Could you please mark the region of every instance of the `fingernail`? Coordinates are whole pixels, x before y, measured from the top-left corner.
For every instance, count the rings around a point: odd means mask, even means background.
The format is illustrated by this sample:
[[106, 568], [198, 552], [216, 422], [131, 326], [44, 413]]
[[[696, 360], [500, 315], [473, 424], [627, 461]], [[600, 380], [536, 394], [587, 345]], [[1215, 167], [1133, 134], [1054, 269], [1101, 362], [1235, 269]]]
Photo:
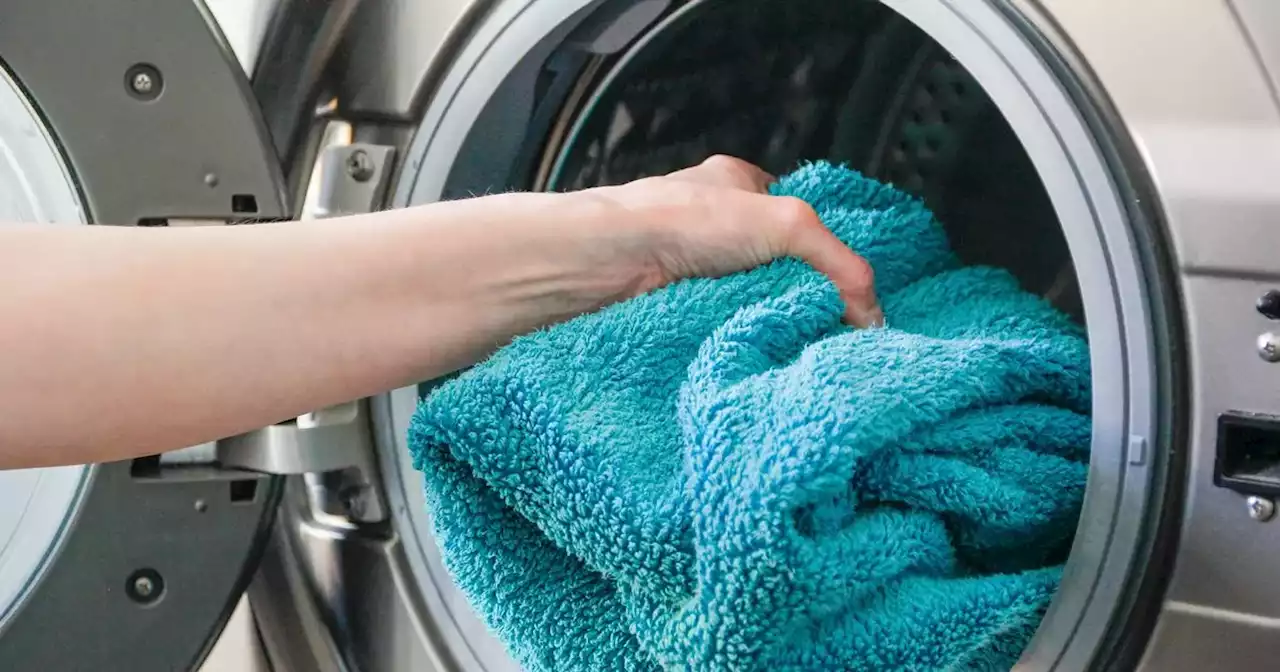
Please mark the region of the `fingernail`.
[[853, 308], [848, 312], [854, 327], [865, 328], [879, 328], [884, 326], [885, 320], [882, 310], [877, 304], [869, 309], [865, 308]]
[[885, 324], [885, 317], [881, 308], [877, 304], [867, 315], [868, 319], [867, 324], [868, 328], [882, 328]]

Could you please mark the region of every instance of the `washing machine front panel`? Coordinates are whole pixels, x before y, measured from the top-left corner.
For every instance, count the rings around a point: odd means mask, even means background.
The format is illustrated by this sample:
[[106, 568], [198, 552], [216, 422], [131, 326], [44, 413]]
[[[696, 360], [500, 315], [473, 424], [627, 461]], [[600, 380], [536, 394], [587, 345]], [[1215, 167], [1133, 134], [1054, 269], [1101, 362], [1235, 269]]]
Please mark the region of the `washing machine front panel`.
[[[1268, 515], [1273, 495], [1265, 484], [1218, 486], [1215, 476], [1241, 447], [1232, 431], [1220, 425], [1223, 416], [1280, 414], [1275, 365], [1260, 338], [1277, 327], [1254, 307], [1261, 296], [1280, 285], [1280, 264], [1273, 253], [1280, 246], [1280, 186], [1273, 177], [1280, 171], [1280, 101], [1276, 94], [1276, 25], [1271, 3], [1231, 2], [1160, 3], [1147, 0], [1129, 3], [1063, 2], [1046, 2], [1098, 76], [1142, 152], [1155, 183], [1175, 253], [1183, 300], [1191, 377], [1189, 455], [1178, 554], [1168, 571], [1172, 574], [1144, 667], [1155, 670], [1247, 669], [1272, 667], [1280, 651], [1280, 577], [1272, 560], [1280, 550], [1280, 540]], [[1275, 460], [1273, 451], [1263, 449], [1253, 471], [1265, 471]], [[1265, 423], [1256, 445], [1274, 445], [1276, 434]]]
[[1271, 89], [1274, 95], [1280, 95], [1280, 4], [1264, 0], [1230, 0], [1228, 5], [1247, 40], [1247, 45], [1253, 52], [1269, 75]]
[[[34, 222], [52, 226], [91, 223], [125, 225], [209, 224], [286, 217], [281, 180], [242, 72], [199, 3], [164, 1], [80, 3], [73, 0], [0, 0], [0, 203], [0, 220]], [[120, 463], [0, 473], [4, 502], [0, 533], [0, 660], [11, 669], [189, 669], [200, 660], [242, 589], [273, 512], [276, 481], [256, 474], [218, 469], [212, 453], [198, 451]]]

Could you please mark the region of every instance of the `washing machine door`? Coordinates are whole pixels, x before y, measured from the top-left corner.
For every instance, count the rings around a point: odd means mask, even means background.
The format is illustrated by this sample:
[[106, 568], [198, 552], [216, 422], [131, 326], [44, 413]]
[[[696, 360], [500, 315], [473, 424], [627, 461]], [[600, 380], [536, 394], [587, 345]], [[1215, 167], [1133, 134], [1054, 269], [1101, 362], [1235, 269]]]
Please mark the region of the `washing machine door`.
[[[199, 1], [81, 2], [77, 0], [2, 0], [0, 27], [0, 222], [37, 222], [50, 226], [103, 225], [140, 226], [217, 225], [287, 216], [278, 167], [243, 74]], [[213, 448], [206, 447], [128, 462], [0, 472], [0, 659], [7, 670], [139, 669], [144, 670], [191, 669], [198, 663], [247, 582], [251, 565], [270, 522], [278, 486], [274, 478], [242, 470], [219, 468]]]

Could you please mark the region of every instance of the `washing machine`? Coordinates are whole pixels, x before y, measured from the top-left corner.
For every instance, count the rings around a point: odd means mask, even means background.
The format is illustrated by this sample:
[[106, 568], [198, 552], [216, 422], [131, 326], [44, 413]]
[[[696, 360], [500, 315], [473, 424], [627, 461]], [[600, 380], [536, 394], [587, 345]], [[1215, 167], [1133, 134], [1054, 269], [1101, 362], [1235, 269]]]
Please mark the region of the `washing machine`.
[[[744, 157], [778, 174], [806, 159], [838, 160], [918, 195], [938, 213], [962, 258], [1004, 266], [1088, 328], [1093, 372], [1093, 446], [1085, 504], [1060, 591], [1018, 666], [1026, 670], [1153, 670], [1274, 669], [1280, 653], [1280, 520], [1280, 243], [1280, 3], [1263, 0], [272, 0], [240, 50], [227, 39], [227, 22], [198, 0], [0, 0], [0, 221], [35, 221], [51, 226], [245, 226], [415, 205], [505, 190], [572, 190], [663, 173], [720, 152]], [[0, 668], [16, 670], [196, 670], [241, 596], [247, 593], [262, 646], [275, 670], [497, 671], [518, 669], [453, 586], [432, 538], [430, 516], [405, 445], [405, 428], [428, 382], [199, 446], [121, 463], [0, 472]]]

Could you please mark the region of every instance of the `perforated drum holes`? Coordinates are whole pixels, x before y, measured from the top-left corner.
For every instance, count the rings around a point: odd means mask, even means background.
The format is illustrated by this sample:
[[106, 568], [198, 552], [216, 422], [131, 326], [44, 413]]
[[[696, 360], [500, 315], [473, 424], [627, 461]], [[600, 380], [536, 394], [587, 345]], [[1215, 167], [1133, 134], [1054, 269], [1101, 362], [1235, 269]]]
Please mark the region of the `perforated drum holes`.
[[1040, 175], [1013, 129], [979, 83], [949, 52], [914, 25], [881, 3], [799, 3], [792, 0], [743, 0], [739, 2], [706, 2], [703, 10], [676, 15], [609, 68], [599, 83], [583, 81], [583, 100], [569, 101], [563, 122], [569, 130], [549, 138], [533, 187], [555, 191], [601, 186], [690, 166], [716, 152], [737, 155], [779, 175], [791, 171], [801, 162], [818, 158], [842, 163], [921, 198], [944, 225], [953, 248], [966, 264], [997, 266], [1013, 272], [1025, 289], [1045, 296], [1079, 323], [1084, 321], [1083, 306], [1062, 228]]
[[906, 98], [908, 105], [905, 118], [897, 127], [896, 151], [889, 153], [886, 169], [886, 178], [901, 187], [921, 195], [929, 195], [933, 181], [950, 179], [949, 152], [953, 151], [958, 135], [963, 135], [965, 129], [953, 128], [954, 123], [973, 117], [986, 103], [984, 96], [971, 94], [979, 90], [971, 80], [971, 76], [945, 52], [934, 50], [919, 70], [919, 79], [910, 85], [912, 92]]

